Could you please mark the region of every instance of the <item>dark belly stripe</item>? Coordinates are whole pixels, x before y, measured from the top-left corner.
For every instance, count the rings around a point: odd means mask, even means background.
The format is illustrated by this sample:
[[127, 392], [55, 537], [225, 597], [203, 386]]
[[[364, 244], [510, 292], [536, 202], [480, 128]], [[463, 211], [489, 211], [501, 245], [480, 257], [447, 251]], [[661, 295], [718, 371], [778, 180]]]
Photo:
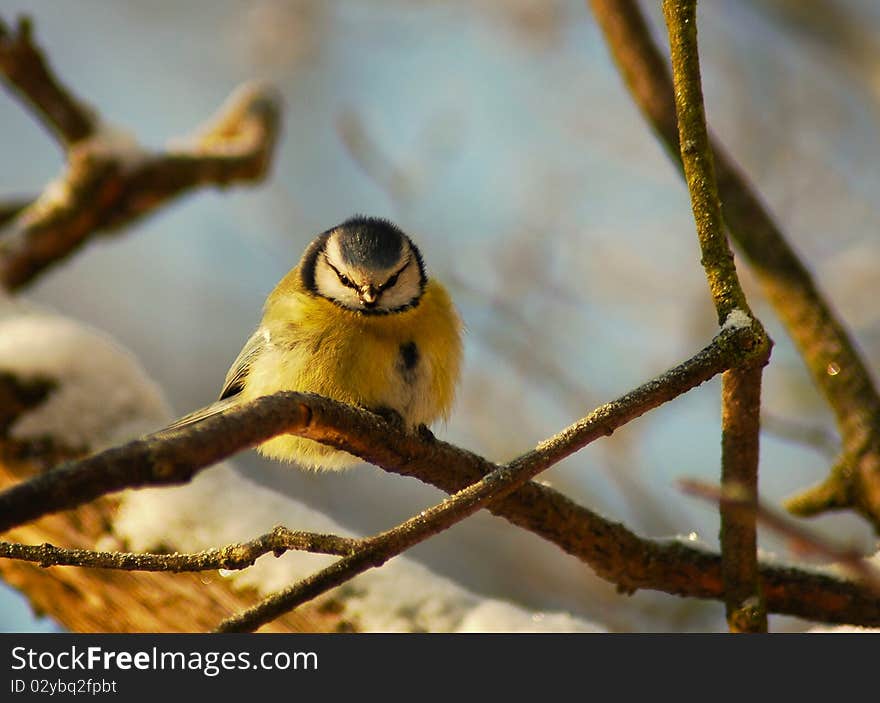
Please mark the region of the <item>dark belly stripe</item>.
[[410, 372], [414, 370], [419, 360], [419, 353], [417, 345], [413, 342], [406, 342], [408, 343], [401, 344], [399, 350], [400, 359], [403, 369]]

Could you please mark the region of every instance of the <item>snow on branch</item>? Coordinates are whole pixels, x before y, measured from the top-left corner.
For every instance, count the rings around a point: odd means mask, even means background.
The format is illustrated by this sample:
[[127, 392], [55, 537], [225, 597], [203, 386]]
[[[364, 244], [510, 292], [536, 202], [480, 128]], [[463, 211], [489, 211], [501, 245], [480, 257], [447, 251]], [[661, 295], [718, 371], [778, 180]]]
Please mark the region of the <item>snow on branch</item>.
[[63, 146], [69, 146], [90, 136], [96, 128], [96, 117], [90, 108], [73, 97], [55, 76], [39, 48], [33, 42], [33, 28], [30, 19], [22, 17], [14, 29], [7, 26], [0, 17], [0, 71], [10, 85], [32, 108], [35, 114], [59, 139]]
[[26, 208], [18, 202], [0, 208], [0, 213], [12, 213], [0, 230], [0, 284], [9, 291], [27, 284], [52, 264], [72, 254], [95, 234], [115, 230], [149, 213], [170, 200], [201, 186], [226, 186], [232, 183], [260, 181], [269, 170], [280, 126], [281, 102], [278, 93], [266, 84], [248, 83], [236, 90], [221, 109], [195, 136], [158, 153], [143, 148], [132, 134], [104, 123], [58, 82], [33, 40], [30, 22], [22, 19], [14, 32], [0, 20], [0, 79], [4, 80], [60, 138], [68, 159], [62, 173]]

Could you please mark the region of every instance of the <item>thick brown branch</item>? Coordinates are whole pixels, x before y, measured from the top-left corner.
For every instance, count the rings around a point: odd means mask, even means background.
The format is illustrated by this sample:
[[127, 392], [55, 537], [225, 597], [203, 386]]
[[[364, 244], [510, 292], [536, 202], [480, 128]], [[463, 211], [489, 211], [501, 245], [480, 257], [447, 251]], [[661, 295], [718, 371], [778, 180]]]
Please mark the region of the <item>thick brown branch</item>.
[[[724, 486], [736, 486], [750, 498], [757, 499], [758, 493], [759, 440], [760, 432], [760, 403], [763, 363], [754, 363], [726, 371], [722, 377], [722, 464], [721, 481]], [[754, 513], [745, 512], [722, 503], [720, 507], [720, 535], [722, 559], [722, 574], [725, 585], [725, 601], [728, 623], [733, 632], [767, 632], [767, 615], [761, 596], [757, 550], [757, 533]]]
[[[669, 34], [681, 157], [691, 199], [704, 268], [719, 320], [751, 324], [760, 340], [761, 360], [749, 360], [725, 372], [722, 381], [722, 485], [735, 484], [757, 498], [760, 424], [760, 392], [763, 367], [769, 359], [769, 342], [759, 322], [753, 320], [736, 272], [733, 256], [722, 227], [721, 210], [703, 101], [697, 40], [696, 0], [664, 0], [663, 7]], [[767, 631], [767, 619], [761, 596], [758, 572], [756, 523], [754, 514], [731, 510], [722, 503], [720, 537], [727, 618], [731, 631]]]
[[[759, 198], [717, 139], [711, 140], [725, 224], [755, 272], [763, 290], [798, 347], [813, 378], [834, 410], [844, 447], [844, 456], [825, 484], [788, 504], [790, 509], [807, 515], [834, 508], [853, 506], [880, 530], [880, 396], [865, 364], [844, 325], [829, 306], [810, 275]], [[656, 46], [635, 0], [589, 0], [612, 54], [637, 104], [674, 159], [680, 159], [679, 137], [675, 116], [675, 93], [664, 55]]]
[[[183, 428], [162, 431], [62, 466], [0, 493], [0, 532], [58, 510], [71, 508], [106, 494], [127, 488], [188, 482], [199, 471], [240, 451], [286, 431], [345, 450], [395, 473], [415, 475], [436, 485], [453, 475], [448, 468], [468, 465], [478, 469], [464, 485], [471, 484], [498, 467], [477, 456], [442, 442], [432, 441], [396, 429], [374, 414], [312, 394], [281, 392], [234, 408]], [[751, 353], [756, 344], [750, 328], [733, 328], [723, 331], [711, 344], [691, 359], [615, 401], [604, 405], [519, 459], [542, 462], [544, 469], [616, 428], [709, 379]], [[465, 486], [454, 486], [446, 492], [455, 492]]]
[[294, 393], [285, 393], [260, 399], [223, 415], [218, 415], [183, 431], [174, 431], [133, 441], [38, 475], [0, 493], [0, 532], [50, 513], [75, 507], [103, 495], [127, 488], [185, 483], [199, 471], [228, 457], [245, 448], [253, 446], [276, 434], [301, 431], [311, 420], [312, 411], [308, 403], [321, 401], [318, 397]]
[[64, 173], [44, 191], [40, 197], [0, 230], [0, 283], [8, 289], [15, 289], [28, 283], [47, 267], [73, 253], [94, 234], [119, 228], [151, 212], [169, 200], [204, 185], [224, 186], [236, 181], [255, 181], [264, 177], [269, 167], [280, 125], [280, 102], [274, 91], [264, 85], [245, 85], [236, 91], [217, 116], [187, 146], [158, 153], [145, 152], [131, 137], [101, 126], [87, 139], [78, 141], [68, 152], [68, 163]]
[[[128, 485], [184, 481], [199, 468], [245, 447], [256, 444], [275, 433], [301, 426], [303, 435], [364, 456], [391, 472], [417, 477], [450, 493], [463, 489], [497, 467], [478, 456], [439, 441], [429, 441], [401, 432], [373, 414], [315, 396], [286, 393], [257, 400], [243, 407], [192, 426], [184, 433], [170, 433], [159, 440], [147, 438], [81, 461], [78, 468], [64, 467], [0, 493], [0, 522], [18, 523]], [[490, 511], [544, 538], [592, 566], [600, 576], [618, 585], [621, 590], [654, 589], [682, 596], [719, 599], [723, 597], [719, 556], [678, 542], [658, 542], [640, 538], [621, 525], [597, 515], [551, 489], [530, 481], [509, 495], [488, 505]], [[604, 406], [546, 444], [546, 457], [563, 456], [567, 448], [611, 432], [634, 409], [629, 405], [636, 399], [656, 405], [715, 375], [739, 360], [743, 350], [756, 342], [748, 329], [728, 329], [695, 358], [615, 402]], [[880, 625], [880, 602], [863, 586], [828, 575], [768, 564], [761, 571], [769, 610], [835, 623]], [[45, 500], [52, 505], [38, 507]]]
[[27, 18], [21, 17], [15, 29], [9, 28], [0, 16], [0, 75], [11, 89], [32, 106], [34, 114], [66, 147], [91, 136], [96, 128], [96, 118], [87, 106], [75, 99], [53, 74], [41, 52], [33, 43], [31, 21]]
[[[377, 567], [416, 544], [450, 527], [495, 500], [509, 493], [528, 480], [598, 437], [609, 434], [616, 428], [664, 401], [663, 382], [654, 382], [638, 389], [615, 403], [604, 406], [574, 425], [543, 442], [533, 451], [519, 457], [506, 466], [494, 467], [481, 479], [455, 493], [452, 497], [387, 531], [366, 540], [355, 553], [255, 605], [248, 610], [224, 620], [218, 627], [218, 631], [233, 632], [251, 631], [371, 568]], [[689, 379], [673, 390], [677, 394], [692, 386], [701, 376], [691, 377], [692, 369], [680, 369]]]
[[99, 552], [91, 550], [62, 548], [46, 543], [39, 545], [28, 545], [5, 542], [0, 542], [0, 557], [38, 563], [41, 567], [60, 566], [75, 566], [133, 571], [155, 571], [188, 572], [220, 569], [231, 570], [243, 569], [252, 565], [258, 557], [271, 552], [278, 556], [290, 550], [346, 556], [352, 553], [358, 544], [358, 540], [334, 535], [294, 531], [278, 525], [273, 531], [248, 542], [228, 545], [220, 548], [193, 553], [154, 554], [148, 553]]

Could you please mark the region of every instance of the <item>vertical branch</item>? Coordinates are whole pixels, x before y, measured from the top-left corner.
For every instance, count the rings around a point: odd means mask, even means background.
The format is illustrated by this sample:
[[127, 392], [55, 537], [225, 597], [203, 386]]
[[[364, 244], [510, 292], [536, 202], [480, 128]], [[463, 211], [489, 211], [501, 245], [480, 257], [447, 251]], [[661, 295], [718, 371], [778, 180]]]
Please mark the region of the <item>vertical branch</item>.
[[663, 8], [669, 30], [680, 147], [685, 176], [690, 194], [703, 265], [716, 309], [719, 324], [723, 324], [733, 310], [738, 309], [750, 316], [750, 311], [737, 277], [733, 256], [724, 233], [712, 151], [709, 141], [700, 76], [696, 29], [696, 0], [676, 1], [664, 0]]
[[[664, 0], [663, 7], [670, 40], [675, 101], [682, 161], [691, 199], [704, 268], [720, 324], [751, 325], [761, 339], [757, 355], [724, 373], [722, 381], [722, 485], [725, 490], [741, 490], [750, 502], [757, 501], [758, 456], [761, 374], [769, 356], [769, 341], [759, 322], [752, 317], [737, 276], [733, 256], [724, 233], [720, 203], [705, 115], [701, 84], [697, 41], [696, 0]], [[732, 632], [767, 631], [766, 611], [762, 602], [759, 579], [755, 513], [722, 503], [720, 507], [722, 568], [728, 624]]]
[[[758, 479], [761, 381], [766, 355], [761, 363], [755, 363], [726, 371], [722, 377], [722, 460], [721, 483], [725, 490], [741, 497], [746, 504], [754, 506], [758, 495]], [[759, 570], [755, 511], [733, 503], [719, 503], [722, 580], [725, 588], [725, 602], [729, 626], [735, 632], [767, 631], [766, 609], [760, 596]]]
[[[764, 293], [792, 337], [812, 377], [834, 412], [844, 448], [827, 480], [787, 503], [788, 509], [802, 515], [812, 515], [829, 510], [853, 507], [880, 531], [880, 394], [865, 363], [845, 326], [817, 286], [816, 282], [736, 163], [716, 140], [712, 140], [719, 191], [724, 204], [724, 219], [729, 232], [752, 267]], [[679, 136], [675, 121], [674, 91], [664, 57], [652, 38], [636, 0], [588, 0], [613, 56], [636, 104], [671, 155], [680, 159]]]

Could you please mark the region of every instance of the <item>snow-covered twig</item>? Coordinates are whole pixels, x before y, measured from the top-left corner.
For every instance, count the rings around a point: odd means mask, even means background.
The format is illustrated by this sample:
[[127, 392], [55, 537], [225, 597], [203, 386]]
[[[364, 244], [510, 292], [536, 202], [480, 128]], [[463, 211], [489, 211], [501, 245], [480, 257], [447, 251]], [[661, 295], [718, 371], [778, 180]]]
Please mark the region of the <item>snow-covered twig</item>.
[[225, 186], [235, 182], [259, 181], [269, 170], [280, 125], [281, 101], [275, 90], [261, 83], [247, 84], [236, 90], [215, 117], [191, 139], [165, 151], [153, 152], [143, 148], [132, 134], [104, 123], [57, 82], [33, 42], [30, 23], [24, 19], [13, 34], [0, 19], [0, 75], [31, 103], [36, 114], [58, 134], [67, 152], [67, 163], [61, 175], [50, 183], [41, 195], [0, 228], [0, 285], [11, 291], [28, 283], [50, 265], [70, 255], [96, 233], [113, 230], [151, 212], [169, 200], [203, 185]]

